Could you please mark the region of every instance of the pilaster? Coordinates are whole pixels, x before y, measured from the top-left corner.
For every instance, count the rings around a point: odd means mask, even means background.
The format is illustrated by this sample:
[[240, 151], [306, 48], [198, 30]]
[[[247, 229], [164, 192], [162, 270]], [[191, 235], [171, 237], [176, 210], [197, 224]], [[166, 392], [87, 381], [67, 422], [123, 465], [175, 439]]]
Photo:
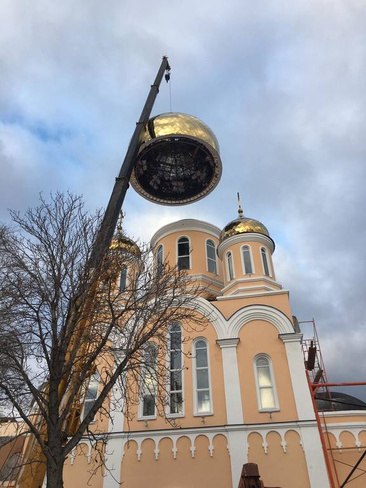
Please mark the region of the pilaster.
[[315, 420], [315, 415], [312, 403], [304, 366], [304, 360], [301, 347], [302, 333], [286, 333], [284, 334], [279, 334], [280, 339], [284, 342], [286, 351], [293, 391], [299, 420]]
[[242, 406], [240, 384], [236, 349], [239, 339], [237, 338], [229, 338], [227, 339], [220, 339], [216, 341], [221, 348], [223, 361], [224, 382], [227, 417], [227, 425], [238, 424], [243, 424], [243, 410]]

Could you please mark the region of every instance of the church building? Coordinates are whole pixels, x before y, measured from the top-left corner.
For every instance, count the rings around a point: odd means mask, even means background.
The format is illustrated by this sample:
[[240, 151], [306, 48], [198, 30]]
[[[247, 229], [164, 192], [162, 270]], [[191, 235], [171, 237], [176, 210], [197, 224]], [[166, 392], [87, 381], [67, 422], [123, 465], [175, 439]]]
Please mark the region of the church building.
[[[288, 291], [277, 281], [272, 257], [276, 246], [266, 227], [259, 221], [244, 216], [240, 206], [238, 217], [221, 229], [210, 223], [193, 219], [181, 220], [164, 226], [155, 233], [151, 240], [155, 269], [159, 269], [165, 261], [187, 272], [205, 291], [197, 299], [197, 310], [208, 321], [205, 327], [192, 327], [187, 338], [180, 323], [166, 325], [170, 343], [169, 367], [169, 399], [164, 416], [159, 414], [151, 389], [142, 394], [132, 421], [127, 421], [121, 411], [113, 412], [107, 435], [106, 453], [108, 469], [101, 475], [92, 477], [89, 482], [92, 487], [117, 488], [119, 480], [127, 488], [151, 487], [166, 488], [237, 487], [243, 464], [249, 462], [257, 463], [264, 486], [287, 488], [325, 488], [341, 485], [329, 479], [328, 469], [333, 477], [347, 473], [342, 464], [330, 463], [329, 454], [333, 448], [342, 460], [342, 446], [348, 447], [343, 457], [354, 464], [366, 442], [366, 411], [331, 411], [326, 413], [328, 450], [321, 438], [307, 379], [302, 348], [302, 334], [291, 310]], [[65, 486], [87, 486], [88, 462], [92, 464], [93, 440], [86, 440], [80, 455], [69, 458], [65, 476]], [[352, 483], [353, 488], [361, 488], [365, 480], [361, 478]]]

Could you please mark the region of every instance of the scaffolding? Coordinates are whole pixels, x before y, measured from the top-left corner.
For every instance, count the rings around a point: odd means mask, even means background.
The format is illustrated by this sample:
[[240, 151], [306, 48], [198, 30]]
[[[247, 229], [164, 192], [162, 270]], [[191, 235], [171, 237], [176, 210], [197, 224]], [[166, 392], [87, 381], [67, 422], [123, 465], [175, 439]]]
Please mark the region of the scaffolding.
[[302, 340], [302, 347], [306, 372], [310, 391], [322, 445], [330, 483], [332, 488], [345, 488], [348, 484], [361, 476], [366, 474], [366, 471], [359, 467], [361, 463], [366, 456], [366, 446], [359, 446], [359, 451], [363, 448], [363, 453], [353, 465], [349, 465], [350, 470], [343, 482], [339, 480], [337, 466], [337, 460], [334, 455], [334, 448], [332, 448], [324, 410], [320, 411], [316, 400], [322, 400], [327, 402], [328, 407], [326, 410], [331, 412], [336, 410], [336, 403], [342, 403], [346, 405], [355, 406], [355, 404], [344, 402], [340, 402], [332, 397], [331, 387], [365, 386], [366, 382], [340, 383], [330, 383], [327, 376], [320, 345], [319, 338], [314, 319], [302, 321], [298, 321], [294, 317], [296, 326], [300, 329], [302, 325], [310, 324], [312, 329], [310, 338], [306, 338]]

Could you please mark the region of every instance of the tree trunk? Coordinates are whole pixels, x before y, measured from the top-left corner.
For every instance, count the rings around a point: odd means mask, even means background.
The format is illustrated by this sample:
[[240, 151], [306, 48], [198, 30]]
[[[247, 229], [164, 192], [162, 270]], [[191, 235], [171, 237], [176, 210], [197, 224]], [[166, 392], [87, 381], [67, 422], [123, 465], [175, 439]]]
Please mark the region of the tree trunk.
[[[63, 472], [65, 457], [64, 449], [62, 445], [62, 438], [59, 418], [54, 424], [49, 424], [48, 439], [48, 452], [49, 456], [47, 456], [47, 488], [63, 488]], [[53, 416], [50, 412], [50, 418], [57, 417], [57, 415]]]
[[46, 483], [47, 488], [62, 488], [64, 487], [63, 480], [63, 461], [60, 459], [56, 464], [52, 463], [47, 463], [47, 485]]

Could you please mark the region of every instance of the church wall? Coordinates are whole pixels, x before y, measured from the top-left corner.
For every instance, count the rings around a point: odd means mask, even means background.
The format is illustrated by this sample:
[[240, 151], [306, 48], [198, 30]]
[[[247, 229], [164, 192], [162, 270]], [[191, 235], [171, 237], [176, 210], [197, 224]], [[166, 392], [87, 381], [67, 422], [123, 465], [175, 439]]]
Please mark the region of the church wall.
[[141, 453], [138, 457], [137, 452], [139, 448], [137, 442], [131, 441], [126, 443], [122, 462], [121, 481], [125, 488], [140, 488], [146, 485], [152, 488], [171, 488], [177, 486], [196, 488], [207, 486], [214, 488], [222, 488], [231, 486], [230, 463], [226, 437], [222, 435], [213, 436], [212, 442], [204, 435], [198, 435], [192, 444], [191, 437], [181, 436], [177, 441], [175, 450], [172, 440], [165, 436], [159, 441], [158, 445], [151, 439], [144, 440], [141, 445]]
[[290, 429], [284, 436], [285, 443], [279, 433], [272, 431], [268, 432], [264, 437], [258, 433], [253, 433], [248, 436], [248, 461], [259, 465], [261, 478], [265, 486], [279, 486], [282, 488], [310, 488], [310, 484], [305, 457], [301, 444], [300, 434]]
[[103, 457], [103, 448], [101, 443], [96, 450], [95, 445], [96, 444], [89, 441], [84, 442], [82, 441], [68, 456], [64, 468], [64, 483], [65, 487], [78, 487], [103, 488], [103, 477], [104, 471], [101, 456]]
[[211, 239], [217, 247], [218, 243], [218, 238], [206, 232], [186, 229], [182, 227], [182, 229], [166, 236], [156, 242], [155, 249], [161, 244], [164, 246], [164, 259], [168, 260], [169, 264], [173, 267], [177, 264], [177, 253], [178, 239], [181, 237], [188, 237], [190, 240], [190, 250], [191, 248], [190, 260], [191, 268], [187, 271], [191, 274], [205, 274], [220, 280], [222, 279], [222, 265], [219, 259], [216, 260], [218, 273], [216, 275], [207, 271], [206, 246], [206, 240]]
[[[328, 412], [321, 416], [322, 425], [325, 421], [327, 425], [326, 429], [323, 428], [324, 437], [327, 448], [326, 452], [331, 466], [333, 475], [335, 480], [342, 484], [350, 472], [352, 468], [357, 462], [366, 448], [366, 415], [361, 411], [346, 411], [342, 412]], [[350, 485], [355, 488], [364, 488], [366, 484], [366, 474], [362, 473], [366, 470], [366, 459], [364, 458], [351, 478]]]
[[258, 295], [254, 296], [236, 297], [233, 299], [219, 299], [211, 303], [221, 312], [226, 319], [228, 319], [241, 308], [253, 305], [264, 305], [278, 310], [284, 313], [292, 322], [292, 314], [287, 290], [282, 292], [274, 294]]
[[[242, 242], [236, 242], [230, 245], [222, 254], [221, 258], [224, 264], [226, 261], [226, 254], [229, 250], [233, 253], [234, 275], [235, 280], [245, 277], [263, 276], [264, 273], [261, 256], [261, 248], [263, 247], [267, 250], [267, 254], [269, 265], [271, 278], [275, 279], [274, 269], [272, 261], [270, 249], [265, 244], [252, 241], [246, 241]], [[242, 254], [242, 248], [244, 244], [250, 247], [253, 267], [253, 273], [250, 275], [245, 275], [244, 272]], [[228, 283], [228, 278], [226, 266], [225, 267], [224, 277], [226, 286]]]
[[[253, 423], [290, 421], [298, 419], [295, 403], [285, 348], [284, 344], [278, 337], [278, 330], [272, 325], [267, 322], [257, 320], [250, 322], [244, 325], [240, 331], [239, 335], [240, 341], [237, 347], [240, 380], [243, 409], [244, 423]], [[270, 412], [260, 412], [257, 399], [257, 393], [254, 371], [253, 360], [259, 354], [266, 354], [271, 358], [279, 406], [279, 410]]]
[[[125, 419], [124, 429], [134, 431], [144, 431], [169, 428], [171, 424], [182, 428], [197, 427], [215, 425], [222, 425], [227, 422], [225, 400], [224, 380], [223, 373], [221, 351], [220, 347], [216, 343], [217, 335], [213, 326], [209, 322], [205, 328], [201, 323], [197, 326], [196, 330], [190, 330], [187, 335], [183, 330], [184, 338], [183, 344], [184, 360], [184, 416], [180, 417], [171, 418], [170, 423], [164, 418], [159, 416], [155, 419], [146, 421], [143, 419], [139, 420], [137, 414], [138, 406], [131, 407], [131, 415], [132, 419], [128, 423]], [[209, 359], [213, 407], [213, 415], [194, 415], [193, 400], [193, 378], [192, 343], [194, 339], [201, 337], [207, 339], [209, 346]]]
[[[349, 474], [352, 468], [360, 458], [366, 447], [366, 430], [359, 436], [360, 442], [360, 448], [355, 445], [356, 441], [355, 437], [349, 432], [343, 431], [339, 437], [329, 432], [325, 436], [327, 448], [327, 452], [335, 481], [341, 485], [345, 480]], [[349, 486], [353, 488], [364, 488], [366, 483], [366, 474], [364, 473], [366, 470], [366, 459], [364, 458], [353, 475], [352, 476]]]

